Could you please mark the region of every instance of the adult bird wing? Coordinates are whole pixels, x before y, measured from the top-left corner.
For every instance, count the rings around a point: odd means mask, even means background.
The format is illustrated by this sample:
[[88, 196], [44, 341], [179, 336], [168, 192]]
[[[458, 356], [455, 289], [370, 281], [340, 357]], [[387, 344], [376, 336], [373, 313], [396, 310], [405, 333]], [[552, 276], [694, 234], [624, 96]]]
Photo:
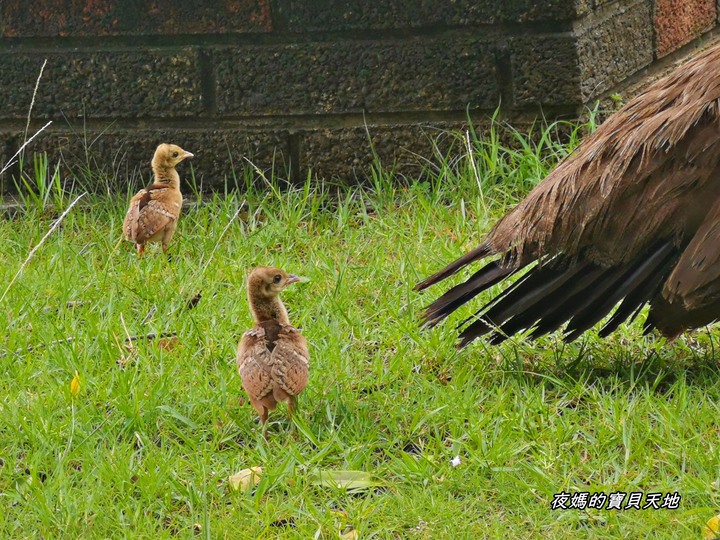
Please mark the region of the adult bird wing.
[[664, 286], [663, 293], [666, 298], [673, 303], [680, 302], [689, 309], [696, 309], [701, 308], [720, 299], [720, 200], [708, 215], [683, 253], [670, 276]]
[[678, 261], [662, 289], [651, 302], [651, 307], [645, 326], [646, 332], [656, 327], [667, 336], [674, 337], [686, 330], [714, 322], [720, 318], [720, 240], [720, 200], [709, 213]]
[[717, 45], [651, 86], [605, 122], [543, 180], [518, 206], [501, 219], [476, 249], [417, 285], [419, 291], [456, 273], [466, 265], [491, 256], [499, 256], [429, 305], [423, 315], [427, 324], [436, 324], [482, 291], [527, 267], [529, 271], [469, 319], [461, 335], [461, 346], [490, 331], [496, 343], [521, 330], [534, 329], [532, 337], [554, 331], [566, 323], [567, 338], [572, 340], [610, 313], [618, 303], [622, 302], [602, 333], [609, 333], [646, 303], [661, 303], [663, 285], [720, 195], [720, 49]]

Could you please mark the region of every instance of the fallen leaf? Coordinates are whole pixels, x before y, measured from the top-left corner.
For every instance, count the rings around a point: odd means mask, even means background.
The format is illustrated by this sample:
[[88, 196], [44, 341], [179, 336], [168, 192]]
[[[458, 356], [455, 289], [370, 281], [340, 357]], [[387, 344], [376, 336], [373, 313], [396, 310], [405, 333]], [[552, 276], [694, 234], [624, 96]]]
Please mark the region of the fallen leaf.
[[157, 340], [158, 347], [162, 350], [167, 351], [171, 351], [176, 348], [179, 342], [177, 337], [173, 336], [168, 338], [161, 338]]
[[249, 487], [257, 485], [260, 481], [263, 471], [262, 467], [258, 466], [244, 469], [233, 475], [229, 476], [228, 480], [233, 489], [247, 491]]
[[311, 473], [311, 481], [314, 485], [341, 489], [345, 489], [349, 491], [357, 491], [369, 489], [382, 486], [382, 483], [371, 474], [363, 471], [345, 470], [330, 471], [316, 470]]
[[704, 527], [703, 534], [703, 538], [706, 540], [717, 540], [720, 536], [720, 515], [717, 515], [708, 520]]
[[358, 531], [354, 529], [350, 529], [345, 532], [340, 534], [340, 538], [343, 540], [357, 540], [359, 537]]

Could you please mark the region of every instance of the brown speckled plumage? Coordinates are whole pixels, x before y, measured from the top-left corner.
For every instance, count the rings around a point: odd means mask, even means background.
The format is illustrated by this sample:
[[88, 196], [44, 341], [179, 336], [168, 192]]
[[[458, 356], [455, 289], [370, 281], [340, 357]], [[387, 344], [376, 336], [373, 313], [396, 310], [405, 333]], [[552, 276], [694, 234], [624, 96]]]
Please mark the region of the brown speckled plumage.
[[480, 246], [416, 286], [420, 290], [450, 276], [471, 262], [495, 255], [501, 256], [427, 306], [424, 320], [434, 325], [479, 293], [528, 266], [527, 274], [471, 317], [461, 334], [461, 346], [490, 331], [495, 344], [520, 330], [533, 329], [532, 337], [552, 332], [567, 322], [565, 339], [573, 340], [620, 305], [600, 332], [606, 336], [647, 303], [651, 304], [645, 330], [656, 328], [671, 338], [685, 330], [707, 324], [720, 318], [720, 46], [715, 46], [649, 87], [599, 127], [573, 154], [560, 163], [518, 206], [499, 220]]
[[162, 144], [157, 147], [152, 162], [152, 168], [155, 182], [132, 197], [124, 222], [123, 229], [126, 239], [134, 243], [140, 257], [143, 253], [145, 244], [151, 242], [162, 242], [163, 251], [166, 251], [176, 228], [182, 205], [182, 195], [179, 188], [179, 176], [175, 168], [177, 164], [187, 158], [194, 156], [176, 145]]
[[248, 301], [254, 320], [254, 327], [243, 335], [237, 349], [237, 364], [243, 386], [260, 417], [262, 424], [266, 423], [269, 410], [274, 410], [278, 402], [287, 400], [290, 416], [294, 412], [296, 398], [308, 383], [309, 367], [309, 354], [306, 340], [299, 331], [290, 324], [287, 311], [278, 294], [287, 286], [298, 281], [298, 277], [273, 267], [257, 267], [249, 274], [247, 288]]

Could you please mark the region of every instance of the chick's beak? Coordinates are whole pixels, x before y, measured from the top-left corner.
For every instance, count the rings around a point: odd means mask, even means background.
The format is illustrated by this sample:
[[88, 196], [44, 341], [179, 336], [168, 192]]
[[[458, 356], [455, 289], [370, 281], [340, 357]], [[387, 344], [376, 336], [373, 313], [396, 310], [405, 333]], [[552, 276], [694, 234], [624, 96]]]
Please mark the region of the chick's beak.
[[300, 282], [305, 282], [309, 281], [309, 279], [305, 277], [299, 276], [293, 274], [289, 274], [291, 275], [288, 275], [287, 283], [288, 285], [293, 283]]
[[193, 158], [195, 154], [185, 151], [183, 155], [183, 159]]

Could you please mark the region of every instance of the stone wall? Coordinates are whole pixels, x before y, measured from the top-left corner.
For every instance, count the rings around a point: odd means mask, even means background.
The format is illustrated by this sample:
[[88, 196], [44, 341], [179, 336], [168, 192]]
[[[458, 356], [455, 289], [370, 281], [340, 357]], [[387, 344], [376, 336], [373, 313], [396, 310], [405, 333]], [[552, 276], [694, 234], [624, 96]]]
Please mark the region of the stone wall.
[[[479, 124], [500, 105], [504, 118], [526, 122], [541, 111], [548, 117], [576, 115], [581, 108], [662, 57], [697, 39], [717, 25], [718, 0], [237, 0], [1, 0], [0, 15], [0, 165], [22, 144], [26, 119], [41, 65], [47, 61], [35, 98], [30, 132], [51, 119], [54, 124], [31, 145], [32, 151], [43, 151], [71, 177], [81, 167], [106, 168], [120, 180], [138, 169], [147, 178], [149, 160], [157, 142], [172, 141], [195, 153], [194, 174], [204, 189], [220, 189], [227, 178], [252, 165], [297, 181], [313, 173], [315, 177], [350, 183], [363, 179], [372, 160], [371, 146], [386, 166], [397, 164], [398, 172], [411, 175], [419, 163], [415, 155], [430, 156], [430, 138], [437, 130], [461, 126], [469, 116]], [[12, 183], [5, 174], [0, 187], [7, 192]]]

